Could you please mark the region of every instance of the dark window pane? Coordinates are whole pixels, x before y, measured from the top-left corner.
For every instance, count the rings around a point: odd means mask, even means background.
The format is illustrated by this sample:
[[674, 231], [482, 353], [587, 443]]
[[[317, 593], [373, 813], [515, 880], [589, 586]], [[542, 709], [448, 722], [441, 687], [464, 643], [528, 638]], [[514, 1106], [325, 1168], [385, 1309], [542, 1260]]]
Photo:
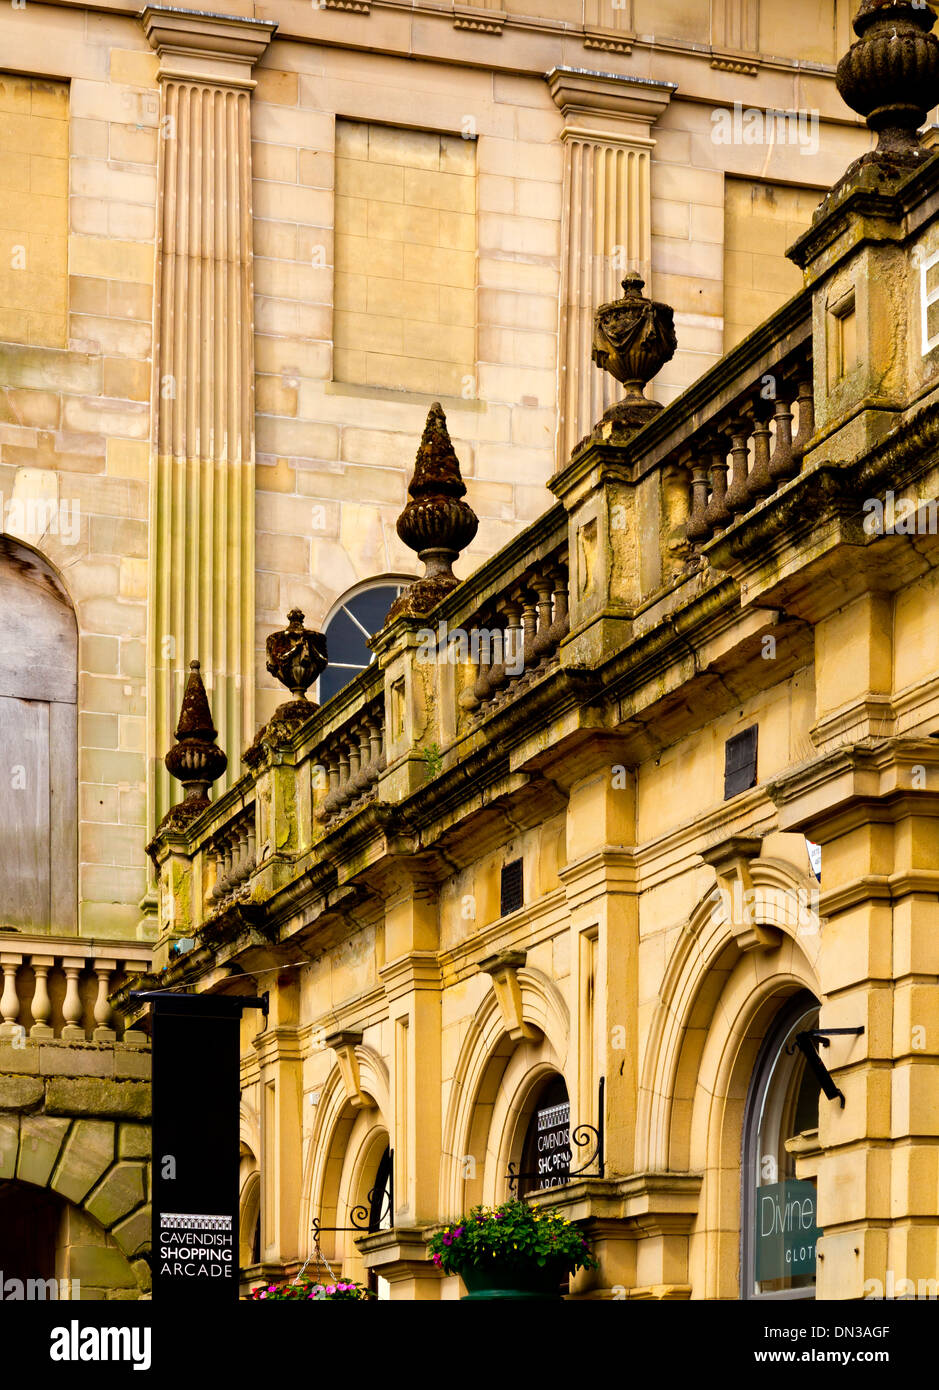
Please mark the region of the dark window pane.
[[372, 661], [372, 654], [367, 644], [367, 637], [379, 631], [384, 623], [390, 605], [402, 588], [397, 584], [382, 584], [347, 599], [326, 626], [327, 649], [330, 664], [319, 680], [319, 701], [321, 705], [331, 698]]

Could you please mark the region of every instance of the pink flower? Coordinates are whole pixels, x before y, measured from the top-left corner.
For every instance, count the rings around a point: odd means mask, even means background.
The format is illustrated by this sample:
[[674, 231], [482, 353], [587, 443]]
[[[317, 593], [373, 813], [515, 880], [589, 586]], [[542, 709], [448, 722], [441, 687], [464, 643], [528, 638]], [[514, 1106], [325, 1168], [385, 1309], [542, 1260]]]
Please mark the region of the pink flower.
[[336, 1290], [335, 1284], [330, 1286], [326, 1286], [326, 1291], [327, 1295], [335, 1294]]

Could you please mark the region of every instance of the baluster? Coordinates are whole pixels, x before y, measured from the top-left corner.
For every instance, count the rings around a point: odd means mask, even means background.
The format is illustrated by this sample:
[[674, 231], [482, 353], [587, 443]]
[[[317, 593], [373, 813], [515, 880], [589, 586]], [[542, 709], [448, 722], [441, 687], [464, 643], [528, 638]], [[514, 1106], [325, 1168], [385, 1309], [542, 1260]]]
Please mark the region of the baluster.
[[113, 1041], [116, 1037], [116, 1031], [110, 1027], [111, 1009], [108, 997], [109, 980], [112, 970], [116, 969], [117, 962], [96, 960], [94, 966], [97, 982], [97, 992], [94, 1008], [95, 1027], [93, 1031], [93, 1039], [98, 1042]]
[[64, 1040], [73, 1041], [85, 1041], [85, 1031], [81, 1024], [82, 1006], [78, 983], [80, 974], [85, 961], [67, 958], [62, 961], [66, 980], [66, 990], [63, 1002], [63, 1012], [64, 1024], [61, 1035]]
[[490, 698], [496, 698], [508, 681], [504, 664], [507, 647], [511, 652], [511, 640], [510, 635], [513, 619], [517, 616], [515, 607], [510, 601], [504, 605], [506, 613], [505, 624], [503, 629], [498, 613], [496, 617], [497, 627], [492, 630], [492, 647], [493, 661], [489, 669], [488, 676], [490, 691]]
[[537, 628], [533, 643], [533, 657], [538, 659], [540, 665], [546, 665], [551, 649], [550, 629], [552, 621], [552, 584], [549, 575], [543, 570], [539, 570], [532, 581], [537, 597]]
[[710, 533], [723, 529], [731, 520], [731, 515], [725, 503], [727, 484], [726, 480], [727, 472], [726, 456], [722, 439], [718, 436], [708, 447], [711, 458], [710, 471], [711, 497], [705, 512], [705, 523]]
[[319, 819], [324, 821], [333, 815], [338, 807], [338, 799], [340, 780], [340, 772], [337, 757], [333, 752], [324, 754], [324, 761], [327, 767], [328, 789], [319, 812]]
[[754, 500], [769, 495], [774, 491], [775, 485], [769, 470], [770, 448], [770, 428], [766, 406], [755, 404], [753, 408], [753, 461], [748, 480], [749, 493]]
[[252, 808], [247, 824], [246, 830], [247, 836], [247, 849], [248, 871], [249, 875], [253, 871], [256, 866], [256, 845], [255, 812], [254, 808]]
[[248, 857], [248, 833], [246, 820], [243, 815], [238, 822], [237, 833], [238, 839], [237, 850], [238, 866], [237, 877], [239, 884], [245, 881], [248, 871], [247, 861]]
[[[537, 626], [536, 594], [533, 589], [526, 587], [521, 594], [522, 606], [520, 639], [523, 669], [524, 674], [528, 672], [536, 665], [535, 643]], [[516, 664], [518, 654], [516, 651]]]
[[9, 1038], [18, 1035], [19, 1029], [18, 1021], [20, 1009], [20, 1003], [16, 985], [17, 970], [22, 961], [22, 955], [5, 952], [0, 958], [4, 977], [3, 990], [0, 996], [0, 1015], [3, 1021], [0, 1025], [0, 1038]]
[[752, 503], [748, 483], [747, 463], [749, 454], [748, 440], [750, 428], [749, 420], [741, 416], [733, 419], [729, 422], [733, 468], [732, 480], [725, 496], [725, 505], [733, 515], [739, 515], [745, 512]]
[[339, 786], [336, 801], [337, 810], [344, 808], [350, 798], [352, 790], [350, 783], [350, 748], [344, 737], [339, 746]]
[[813, 387], [811, 379], [804, 377], [799, 380], [797, 387], [797, 400], [799, 411], [798, 432], [792, 443], [793, 460], [799, 465], [796, 471], [800, 470], [805, 450], [815, 431], [814, 420], [814, 402]]
[[[473, 653], [473, 643], [476, 647], [475, 658], [478, 664], [478, 671], [473, 688], [473, 693], [478, 705], [487, 701], [491, 696], [490, 673], [495, 657], [495, 630], [490, 631], [487, 618], [479, 614], [471, 634], [471, 657]], [[489, 634], [484, 640], [483, 633]]]
[[356, 734], [358, 741], [358, 770], [354, 779], [356, 790], [360, 793], [366, 793], [370, 784], [369, 767], [370, 755], [368, 729], [364, 721], [358, 727]]
[[33, 998], [31, 1002], [31, 1011], [34, 1021], [29, 1031], [31, 1037], [42, 1038], [52, 1038], [53, 1030], [48, 1021], [51, 1013], [51, 1002], [48, 991], [48, 974], [54, 963], [53, 957], [33, 957], [31, 961], [35, 975], [35, 986]]
[[554, 585], [554, 616], [549, 632], [552, 653], [555, 653], [560, 643], [569, 631], [568, 585], [569, 579], [566, 564], [560, 564], [551, 572]]
[[781, 398], [776, 401], [774, 417], [776, 435], [775, 445], [769, 465], [770, 478], [776, 485], [792, 477], [798, 470], [798, 461], [793, 459], [792, 448], [792, 411], [787, 401]]
[[690, 542], [698, 544], [707, 539], [710, 533], [710, 527], [705, 519], [708, 505], [708, 472], [707, 453], [703, 452], [700, 457], [694, 456], [691, 467], [693, 500], [691, 515], [687, 526], [686, 535]]

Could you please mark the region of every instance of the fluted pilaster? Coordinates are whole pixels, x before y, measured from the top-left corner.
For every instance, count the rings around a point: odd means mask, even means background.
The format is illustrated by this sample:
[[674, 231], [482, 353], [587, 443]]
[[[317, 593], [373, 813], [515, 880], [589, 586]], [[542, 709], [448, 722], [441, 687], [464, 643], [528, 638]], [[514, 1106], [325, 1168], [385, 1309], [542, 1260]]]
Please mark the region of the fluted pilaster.
[[556, 67], [547, 76], [551, 94], [566, 120], [560, 137], [565, 147], [562, 225], [561, 306], [559, 349], [559, 468], [566, 463], [575, 444], [590, 431], [616, 397], [615, 384], [591, 363], [594, 312], [600, 304], [618, 298], [620, 282], [628, 271], [637, 271], [649, 284], [651, 265], [651, 127], [667, 106], [675, 86], [667, 83]]
[[141, 16], [148, 38], [160, 56], [161, 104], [156, 341], [154, 360], [156, 457], [151, 476], [151, 570], [149, 751], [154, 772], [150, 824], [156, 824], [170, 805], [169, 781], [159, 758], [169, 743], [190, 656], [198, 652], [213, 705], [221, 747], [229, 754], [228, 783], [240, 774], [240, 754], [254, 732], [254, 348], [250, 113], [251, 69], [271, 40], [273, 24], [150, 8]]

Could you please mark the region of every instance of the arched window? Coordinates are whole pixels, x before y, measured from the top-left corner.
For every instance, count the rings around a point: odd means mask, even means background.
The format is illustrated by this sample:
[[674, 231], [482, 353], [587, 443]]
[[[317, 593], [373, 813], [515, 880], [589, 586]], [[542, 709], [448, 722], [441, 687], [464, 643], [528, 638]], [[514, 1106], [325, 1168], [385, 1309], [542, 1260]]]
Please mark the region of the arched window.
[[77, 631], [73, 610], [54, 571], [41, 556], [5, 536], [0, 536], [0, 926], [13, 926], [23, 931], [74, 932], [77, 926]]
[[330, 664], [319, 680], [319, 703], [324, 703], [371, 663], [374, 657], [367, 645], [367, 640], [381, 629], [391, 604], [407, 584], [413, 582], [410, 578], [393, 576], [381, 579], [353, 589], [336, 604], [324, 627]]
[[538, 1093], [523, 1145], [520, 1170], [519, 1195], [562, 1186], [569, 1180], [572, 1159], [570, 1143], [570, 1108], [568, 1092], [563, 1076], [553, 1076], [545, 1083]]
[[742, 1221], [741, 1296], [746, 1299], [814, 1298], [818, 1230], [815, 1179], [796, 1176], [796, 1156], [817, 1148], [819, 1085], [794, 1041], [797, 1034], [817, 1027], [820, 1006], [812, 996], [803, 991], [784, 1008], [768, 1032], [757, 1061], [745, 1109], [742, 1172]]

